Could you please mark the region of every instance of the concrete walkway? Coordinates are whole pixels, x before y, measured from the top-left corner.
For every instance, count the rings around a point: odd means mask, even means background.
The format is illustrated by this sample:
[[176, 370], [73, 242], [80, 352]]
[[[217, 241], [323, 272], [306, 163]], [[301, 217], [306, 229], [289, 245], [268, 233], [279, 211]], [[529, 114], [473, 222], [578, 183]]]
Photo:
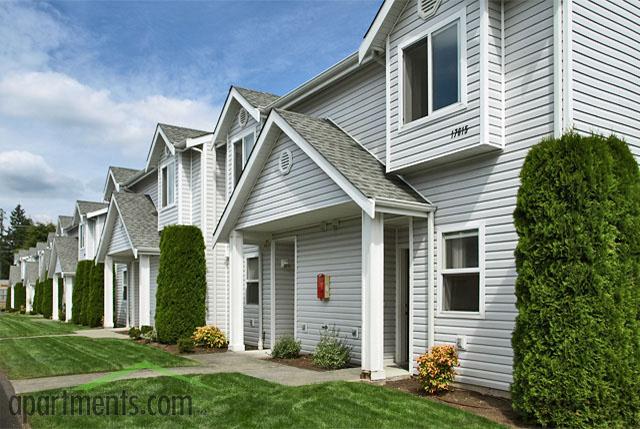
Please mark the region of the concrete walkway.
[[[228, 372], [236, 372], [268, 381], [290, 386], [296, 386], [333, 381], [360, 381], [360, 368], [350, 368], [332, 371], [317, 371], [299, 368], [281, 364], [269, 360], [265, 351], [251, 351], [239, 353], [230, 352], [189, 355], [188, 358], [200, 362], [199, 366], [190, 367], [168, 368], [165, 372], [161, 373], [150, 370], [142, 370], [123, 375], [120, 379], [152, 378], [167, 375], [166, 372], [178, 375], [203, 374], [210, 374]], [[53, 389], [72, 387], [91, 382], [111, 373], [102, 371], [101, 373], [81, 374], [11, 381], [17, 394]], [[396, 367], [386, 367], [387, 379], [401, 378], [408, 377], [408, 372]]]

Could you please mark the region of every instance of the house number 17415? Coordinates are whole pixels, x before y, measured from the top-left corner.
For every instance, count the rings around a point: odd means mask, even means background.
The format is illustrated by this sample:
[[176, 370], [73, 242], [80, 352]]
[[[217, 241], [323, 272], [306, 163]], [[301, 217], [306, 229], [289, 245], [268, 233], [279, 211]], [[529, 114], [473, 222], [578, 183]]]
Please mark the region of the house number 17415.
[[451, 139], [465, 135], [468, 133], [468, 125], [463, 126], [459, 127], [453, 129], [451, 132]]

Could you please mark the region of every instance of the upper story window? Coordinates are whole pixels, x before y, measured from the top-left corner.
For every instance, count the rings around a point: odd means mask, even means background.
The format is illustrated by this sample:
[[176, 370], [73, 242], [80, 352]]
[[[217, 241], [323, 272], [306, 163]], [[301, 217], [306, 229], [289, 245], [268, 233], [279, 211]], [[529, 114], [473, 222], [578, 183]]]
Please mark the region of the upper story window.
[[464, 44], [464, 20], [462, 14], [457, 16], [436, 26], [430, 30], [408, 41], [399, 47], [399, 54], [402, 85], [400, 105], [402, 109], [402, 123], [406, 124], [430, 116], [434, 113], [450, 106], [454, 106], [462, 103], [464, 96], [463, 79], [465, 59]]
[[244, 136], [233, 141], [233, 155], [234, 177], [234, 185], [237, 185], [244, 167], [246, 164], [255, 143], [255, 136], [254, 131]]
[[162, 206], [163, 208], [174, 204], [175, 198], [175, 165], [173, 161], [162, 167], [161, 174], [161, 184]]
[[79, 238], [80, 248], [84, 249], [85, 247], [85, 235], [84, 224], [80, 224], [79, 227]]
[[440, 311], [460, 315], [482, 315], [484, 311], [484, 269], [484, 228], [478, 227], [470, 229], [449, 230], [441, 234], [441, 255], [439, 279]]

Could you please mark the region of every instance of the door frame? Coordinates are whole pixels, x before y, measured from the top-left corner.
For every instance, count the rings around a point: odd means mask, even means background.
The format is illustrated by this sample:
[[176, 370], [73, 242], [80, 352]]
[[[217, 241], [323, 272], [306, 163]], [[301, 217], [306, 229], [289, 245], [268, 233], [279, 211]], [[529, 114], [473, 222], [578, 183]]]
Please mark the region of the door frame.
[[297, 284], [298, 276], [298, 243], [296, 234], [291, 236], [284, 236], [272, 239], [270, 243], [270, 348], [273, 348], [276, 338], [276, 274], [276, 242], [285, 240], [289, 241], [293, 240], [294, 248], [294, 302], [293, 321], [294, 339], [298, 339], [297, 332], [298, 290]]
[[[395, 311], [395, 350], [394, 359], [397, 364], [409, 363], [410, 359], [409, 346], [410, 348], [410, 314], [409, 309], [411, 308], [410, 295], [410, 276], [411, 266], [409, 245], [400, 245], [396, 240], [395, 298], [396, 302]], [[403, 283], [403, 260], [406, 254], [406, 263], [408, 269]], [[407, 309], [406, 313], [402, 305], [405, 299], [406, 296], [406, 303]], [[403, 332], [405, 323], [407, 332]]]

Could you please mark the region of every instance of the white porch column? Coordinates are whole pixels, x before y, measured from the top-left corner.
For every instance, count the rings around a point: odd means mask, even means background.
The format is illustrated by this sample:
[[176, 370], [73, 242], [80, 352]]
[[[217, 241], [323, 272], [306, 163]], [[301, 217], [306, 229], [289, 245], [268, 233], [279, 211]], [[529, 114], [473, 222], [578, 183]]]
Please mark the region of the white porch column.
[[12, 309], [15, 308], [15, 291], [14, 286], [16, 285], [12, 285], [11, 288], [11, 300], [10, 305]]
[[244, 274], [243, 233], [239, 231], [234, 231], [230, 234], [229, 241], [229, 266], [230, 288], [230, 321], [229, 350], [234, 351], [245, 351], [244, 338], [244, 317], [243, 313], [244, 307]]
[[74, 277], [64, 277], [64, 282], [65, 304], [65, 321], [70, 324], [72, 317], [72, 307], [73, 287]]
[[31, 290], [31, 286], [27, 285], [25, 289], [25, 309], [26, 313], [28, 313], [32, 311], [32, 299], [33, 301]]
[[384, 222], [382, 213], [376, 213], [374, 220], [363, 212], [362, 217], [362, 359], [362, 371], [365, 377], [370, 377], [371, 381], [385, 379], [384, 364], [384, 237]]
[[58, 305], [59, 299], [59, 290], [58, 286], [60, 277], [57, 273], [54, 277], [52, 284], [53, 289], [52, 294], [52, 320], [60, 320], [59, 309]]
[[104, 263], [104, 296], [103, 303], [104, 307], [103, 312], [103, 328], [113, 328], [113, 280], [113, 261], [111, 257], [107, 256], [106, 255]]
[[150, 257], [147, 255], [140, 255], [139, 258], [139, 322], [140, 326], [146, 326], [151, 325], [150, 308]]

